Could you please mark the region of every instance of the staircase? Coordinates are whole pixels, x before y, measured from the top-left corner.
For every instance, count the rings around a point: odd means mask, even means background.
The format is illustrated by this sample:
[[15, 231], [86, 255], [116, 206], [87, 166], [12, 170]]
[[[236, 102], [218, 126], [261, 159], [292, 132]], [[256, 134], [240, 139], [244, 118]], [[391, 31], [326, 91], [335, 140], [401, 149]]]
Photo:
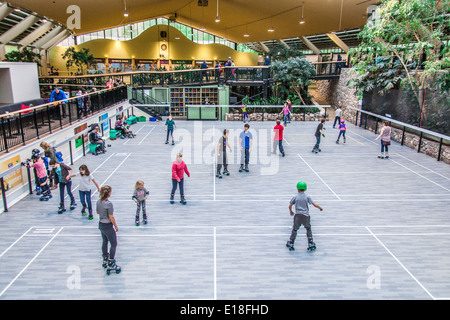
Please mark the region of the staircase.
[[[151, 97], [143, 92], [138, 90], [134, 90], [134, 88], [128, 85], [128, 91], [129, 95], [128, 96], [132, 98], [129, 100], [130, 104], [134, 105], [135, 107], [151, 116], [156, 118], [161, 121], [163, 116], [168, 110], [167, 105]], [[157, 106], [161, 104], [161, 107]]]

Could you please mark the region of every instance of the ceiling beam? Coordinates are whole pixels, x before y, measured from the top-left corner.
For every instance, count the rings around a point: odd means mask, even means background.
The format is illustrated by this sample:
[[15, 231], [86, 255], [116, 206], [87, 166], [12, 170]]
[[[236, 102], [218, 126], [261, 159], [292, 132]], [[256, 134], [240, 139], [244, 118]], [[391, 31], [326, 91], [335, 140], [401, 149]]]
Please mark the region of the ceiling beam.
[[350, 50], [349, 46], [344, 43], [336, 34], [332, 33], [327, 33], [327, 36], [340, 48], [346, 53]]
[[41, 19], [33, 15], [29, 15], [20, 22], [1, 35], [0, 36], [0, 42], [4, 44], [7, 44], [25, 31], [29, 28], [35, 23]]
[[311, 50], [312, 50], [314, 54], [319, 55], [321, 54], [321, 51], [310, 41], [306, 38], [307, 37], [302, 36], [300, 38], [303, 43]]
[[290, 47], [286, 42], [281, 39], [278, 39], [278, 42], [282, 44], [286, 49], [290, 49]]
[[58, 26], [52, 29], [52, 30], [36, 41], [32, 43], [32, 47], [33, 46], [37, 48], [40, 48], [54, 37], [61, 32], [63, 28], [60, 26]]
[[19, 41], [18, 44], [23, 47], [25, 47], [29, 45], [43, 35], [48, 31], [54, 26], [53, 23], [48, 21]]
[[264, 53], [268, 53], [270, 51], [268, 47], [263, 43], [262, 42], [258, 42], [258, 43], [261, 47], [263, 49]]
[[10, 8], [7, 4], [6, 2], [1, 5], [0, 6], [0, 21], [2, 20], [10, 14], [13, 10], [13, 8]]
[[45, 44], [40, 47], [45, 50], [50, 50], [50, 49], [58, 44], [71, 35], [71, 32], [68, 30], [63, 30], [63, 31], [49, 41]]

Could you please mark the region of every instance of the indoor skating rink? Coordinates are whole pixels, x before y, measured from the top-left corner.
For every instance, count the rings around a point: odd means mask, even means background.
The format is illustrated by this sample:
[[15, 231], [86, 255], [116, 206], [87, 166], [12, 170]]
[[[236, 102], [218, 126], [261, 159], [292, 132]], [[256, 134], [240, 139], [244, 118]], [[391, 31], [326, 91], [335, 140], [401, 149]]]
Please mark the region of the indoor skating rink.
[[[0, 216], [0, 299], [187, 299], [191, 300], [270, 299], [450, 299], [450, 166], [395, 142], [390, 147], [390, 160], [377, 159], [381, 141], [374, 141], [376, 134], [347, 123], [347, 144], [335, 144], [339, 131], [332, 128], [332, 122], [327, 122], [320, 154], [310, 153], [315, 141], [314, 133], [318, 122], [291, 122], [284, 130], [286, 157], [271, 154], [273, 122], [249, 122], [254, 139], [249, 172], [238, 173], [240, 154], [237, 139], [244, 126], [241, 122], [176, 121], [175, 145], [165, 145], [164, 122], [136, 123], [131, 129], [138, 135], [133, 139], [108, 141], [111, 145], [106, 154], [79, 158], [72, 167], [75, 173], [81, 164], [86, 164], [99, 185], [112, 185], [112, 201], [118, 226], [117, 264], [122, 267], [122, 273], [107, 275], [102, 267], [101, 242], [97, 214], [92, 221], [82, 216], [77, 187], [79, 178], [73, 178], [73, 191], [78, 205], [75, 210], [58, 215], [59, 191], [54, 189], [51, 201], [40, 202], [37, 195], [29, 195]], [[288, 208], [290, 199], [295, 195], [297, 181], [305, 181], [308, 186], [307, 195], [324, 208], [322, 212], [310, 205], [312, 229], [317, 250], [309, 253], [304, 227], [300, 228], [293, 252], [284, 246], [291, 232], [292, 220]], [[178, 152], [182, 152], [191, 175], [185, 178], [186, 205], [179, 204], [179, 191], [172, 206], [169, 202], [171, 187], [171, 166]], [[215, 178], [215, 151], [223, 129], [229, 129], [232, 153], [228, 152], [230, 176]], [[136, 205], [131, 198], [136, 180], [143, 180], [150, 193], [147, 203], [148, 225], [134, 225]], [[94, 204], [99, 197], [96, 191], [92, 198]], [[66, 197], [66, 209], [70, 200]]]

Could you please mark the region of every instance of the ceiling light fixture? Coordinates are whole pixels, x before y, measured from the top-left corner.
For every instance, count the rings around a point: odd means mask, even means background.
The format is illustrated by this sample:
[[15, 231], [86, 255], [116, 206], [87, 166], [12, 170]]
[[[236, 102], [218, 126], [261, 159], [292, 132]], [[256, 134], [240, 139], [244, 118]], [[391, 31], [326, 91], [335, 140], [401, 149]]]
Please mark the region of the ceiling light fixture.
[[246, 23], [246, 31], [244, 35], [242, 36], [246, 37], [250, 37], [249, 33], [248, 32], [248, 26]]
[[304, 24], [305, 23], [304, 16], [304, 0], [302, 3], [302, 16], [300, 21], [299, 22], [300, 24]]
[[215, 20], [216, 23], [220, 22], [219, 11], [219, 0], [217, 0], [217, 12]]
[[124, 15], [123, 13], [124, 17], [128, 17], [127, 7], [126, 4], [126, 0], [124, 0]]

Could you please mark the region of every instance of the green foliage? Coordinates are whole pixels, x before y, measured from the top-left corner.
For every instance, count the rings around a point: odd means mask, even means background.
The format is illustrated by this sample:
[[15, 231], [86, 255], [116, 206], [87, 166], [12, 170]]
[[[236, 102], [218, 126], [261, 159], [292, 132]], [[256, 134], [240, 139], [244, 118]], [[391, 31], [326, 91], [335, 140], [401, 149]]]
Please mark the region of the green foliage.
[[88, 65], [94, 61], [94, 55], [89, 53], [89, 49], [85, 48], [80, 49], [82, 50], [77, 51], [74, 47], [70, 47], [66, 49], [66, 50], [62, 55], [63, 60], [66, 60], [66, 66], [67, 70], [68, 70], [75, 65], [77, 67], [81, 70], [82, 74], [86, 73], [84, 71], [86, 67], [87, 70]]
[[312, 82], [312, 78], [316, 75], [315, 69], [309, 61], [301, 56], [290, 57], [272, 62], [271, 70], [275, 86], [275, 91], [277, 92], [277, 96], [287, 96], [292, 94], [293, 90], [302, 103], [300, 104], [308, 104], [304, 101], [308, 99], [307, 88]]
[[406, 1], [390, 0], [382, 0], [378, 13], [380, 18], [372, 24], [367, 24], [359, 35], [362, 41], [358, 48], [352, 50], [348, 53], [352, 56], [352, 60], [358, 79], [348, 83], [349, 86], [368, 91], [378, 88], [381, 93], [393, 88], [411, 89], [420, 103], [419, 89], [423, 89], [438, 86], [445, 90], [450, 89], [450, 55], [448, 47], [450, 22], [448, 16], [449, 0], [410, 0]]
[[40, 61], [41, 57], [40, 54], [36, 53], [31, 50], [27, 48], [25, 48], [21, 51], [17, 51], [17, 50], [9, 52], [10, 53], [5, 54], [5, 58], [4, 61], [15, 62], [33, 62], [37, 63], [38, 66], [41, 66]]

